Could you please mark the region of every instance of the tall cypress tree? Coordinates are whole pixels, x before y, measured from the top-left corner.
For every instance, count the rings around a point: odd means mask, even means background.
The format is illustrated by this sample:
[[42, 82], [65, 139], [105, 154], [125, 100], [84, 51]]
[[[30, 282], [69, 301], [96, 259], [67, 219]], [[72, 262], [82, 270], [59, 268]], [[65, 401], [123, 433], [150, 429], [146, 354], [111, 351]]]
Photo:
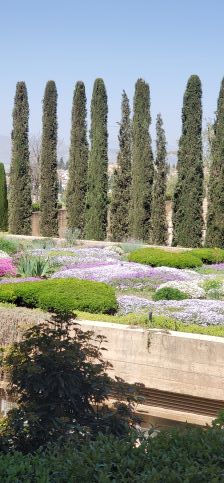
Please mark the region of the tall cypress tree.
[[32, 199], [31, 201], [31, 182], [29, 158], [28, 124], [29, 120], [29, 110], [27, 90], [25, 82], [18, 82], [16, 88], [16, 92], [14, 101], [13, 118], [12, 145], [12, 155], [10, 171], [9, 211], [9, 231], [14, 234], [30, 235], [31, 231]]
[[106, 89], [103, 80], [99, 78], [95, 80], [91, 104], [91, 125], [90, 136], [91, 146], [88, 169], [88, 179], [85, 218], [85, 235], [86, 239], [101, 240], [105, 240], [107, 233], [107, 207], [108, 201], [107, 197], [108, 183], [108, 143], [107, 120], [108, 110]]
[[0, 163], [0, 231], [7, 231], [8, 229], [8, 207], [7, 190], [6, 177], [4, 165], [3, 163]]
[[188, 81], [184, 96], [182, 114], [182, 134], [179, 142], [178, 161], [177, 165], [178, 179], [174, 195], [173, 228], [174, 226], [173, 239], [173, 245], [177, 245], [189, 247], [197, 247], [201, 245], [202, 239], [203, 217], [202, 205], [203, 197], [203, 169], [202, 146], [202, 103], [201, 105], [202, 92], [201, 81], [197, 75], [192, 75]]
[[166, 149], [166, 142], [165, 131], [164, 131], [162, 118], [160, 114], [158, 114], [156, 122], [156, 148], [155, 171], [153, 184], [152, 207], [152, 216], [151, 220], [152, 230], [152, 243], [162, 245], [166, 243], [168, 235], [167, 229], [166, 214], [166, 183], [167, 171], [166, 158], [167, 154]]
[[117, 241], [125, 240], [129, 234], [129, 213], [130, 199], [131, 177], [131, 130], [130, 113], [129, 100], [124, 90], [122, 94], [121, 115], [121, 120], [119, 134], [119, 151], [117, 159], [117, 168], [114, 173], [112, 188], [112, 196], [110, 214], [110, 231], [112, 240]]
[[134, 110], [132, 130], [132, 176], [131, 199], [130, 222], [130, 233], [133, 238], [145, 241], [148, 241], [150, 237], [150, 228], [152, 193], [153, 175], [154, 171], [152, 150], [151, 145], [151, 138], [149, 132], [149, 126], [151, 122], [150, 109], [150, 95], [149, 86], [143, 79], [138, 79], [135, 86], [134, 106]]
[[41, 235], [46, 237], [57, 236], [58, 234], [58, 211], [57, 207], [58, 197], [57, 161], [57, 92], [55, 82], [51, 80], [47, 82], [44, 95], [43, 103], [42, 134], [41, 157], [41, 173], [40, 177], [41, 181], [40, 198], [40, 209], [41, 213], [40, 226]]
[[69, 165], [69, 179], [67, 189], [67, 205], [68, 227], [72, 229], [78, 228], [83, 235], [84, 223], [85, 206], [87, 183], [88, 155], [87, 129], [86, 116], [86, 101], [85, 86], [83, 82], [79, 81], [76, 85], [73, 98], [72, 116], [71, 139]]
[[206, 246], [217, 247], [224, 247], [224, 168], [224, 79], [222, 79], [217, 106], [216, 118], [214, 125], [214, 137], [212, 143], [212, 162], [210, 172], [208, 190], [208, 206], [207, 221], [206, 242]]

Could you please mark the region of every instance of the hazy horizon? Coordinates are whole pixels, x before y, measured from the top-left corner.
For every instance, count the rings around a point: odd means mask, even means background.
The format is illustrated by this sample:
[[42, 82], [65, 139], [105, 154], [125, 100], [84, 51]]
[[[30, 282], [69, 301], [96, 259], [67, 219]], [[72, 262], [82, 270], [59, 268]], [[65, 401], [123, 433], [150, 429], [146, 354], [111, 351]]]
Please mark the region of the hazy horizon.
[[126, 90], [132, 107], [135, 81], [141, 76], [150, 84], [152, 124], [150, 130], [153, 141], [155, 140], [155, 121], [157, 113], [161, 112], [164, 122], [169, 152], [176, 149], [181, 130], [181, 113], [184, 90], [189, 76], [197, 73], [201, 78], [203, 90], [203, 120], [214, 117], [219, 89], [224, 70], [222, 49], [224, 35], [222, 23], [224, 7], [222, 0], [215, 0], [212, 4], [202, 0], [183, 2], [176, 0], [141, 0], [137, 1], [129, 0], [108, 2], [106, 6], [104, 0], [85, 0], [81, 3], [75, 0], [39, 2], [34, 4], [26, 0], [12, 0], [3, 5], [1, 11], [2, 22], [0, 36], [2, 67], [0, 113], [0, 159], [6, 155], [3, 137], [10, 138], [12, 127], [12, 112], [16, 81], [24, 80], [27, 85], [30, 109], [30, 133], [37, 135], [41, 132], [42, 100], [46, 82], [50, 79], [55, 79], [58, 91], [58, 112], [59, 138], [64, 140], [65, 145], [69, 146], [72, 100], [74, 87], [77, 80], [83, 80], [85, 84], [88, 104], [88, 131], [90, 106], [93, 84], [96, 77], [103, 77], [107, 89], [109, 110], [108, 123], [110, 160], [117, 149], [118, 123], [120, 119], [120, 105], [122, 89]]

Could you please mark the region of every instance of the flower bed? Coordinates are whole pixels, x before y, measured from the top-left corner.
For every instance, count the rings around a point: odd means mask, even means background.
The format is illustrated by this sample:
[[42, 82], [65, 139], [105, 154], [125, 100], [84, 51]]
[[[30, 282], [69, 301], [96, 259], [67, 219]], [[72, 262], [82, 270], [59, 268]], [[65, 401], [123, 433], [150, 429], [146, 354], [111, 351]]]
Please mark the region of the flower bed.
[[[136, 251], [141, 253], [153, 254], [154, 260], [150, 263], [155, 264], [155, 254], [157, 262], [159, 256], [159, 263], [176, 264], [182, 269], [171, 266], [150, 266], [149, 259], [143, 263], [135, 261], [128, 261], [121, 249], [117, 250], [113, 247], [101, 248], [81, 248], [71, 247], [61, 248], [49, 247], [26, 251], [28, 257], [38, 256], [48, 260], [55, 273], [45, 275], [51, 278], [48, 282], [60, 283], [63, 287], [60, 297], [68, 302], [71, 297], [74, 301], [74, 294], [72, 290], [73, 283], [79, 282], [83, 283], [81, 297], [88, 296], [84, 287], [85, 283], [91, 282], [104, 282], [112, 286], [107, 289], [116, 290], [120, 306], [120, 314], [145, 314], [150, 310], [156, 315], [173, 319], [179, 323], [187, 324], [192, 323], [205, 325], [214, 324], [224, 325], [224, 311], [223, 307], [224, 291], [224, 263], [213, 264], [189, 270], [189, 262], [195, 264], [196, 253], [190, 257], [190, 252], [170, 252], [158, 249], [145, 248]], [[6, 255], [5, 259], [0, 257], [0, 267], [7, 259], [7, 264], [14, 267], [11, 272], [4, 273], [0, 280], [0, 287], [8, 286], [11, 290], [12, 285], [23, 286], [23, 282], [30, 282], [30, 286], [46, 283], [37, 277], [30, 277], [24, 273], [23, 278], [18, 278], [18, 271], [16, 276], [15, 268], [11, 258]], [[188, 295], [191, 300], [175, 301], [166, 300], [153, 301], [156, 289], [166, 287], [180, 290]], [[42, 299], [41, 304], [46, 308], [60, 304], [59, 299], [54, 303], [55, 295], [53, 290], [44, 290], [47, 306]], [[202, 258], [208, 260], [219, 254], [216, 250], [199, 249]], [[88, 302], [85, 309], [75, 304], [75, 309], [102, 312], [101, 307], [87, 309]], [[15, 265], [19, 265], [19, 260], [25, 255], [21, 252], [14, 256]], [[135, 252], [131, 253], [129, 260]], [[198, 259], [201, 266], [202, 261]]]
[[159, 286], [158, 289], [169, 288], [177, 289], [182, 291], [183, 292], [188, 295], [189, 299], [190, 298], [198, 299], [205, 298], [206, 294], [204, 289], [198, 285], [195, 281], [177, 281], [179, 282], [174, 281], [171, 281], [164, 283]]
[[52, 278], [75, 278], [99, 281], [109, 283], [114, 280], [135, 279], [147, 278], [154, 282], [155, 287], [160, 283], [172, 280], [187, 280], [191, 279], [191, 274], [185, 272], [183, 273], [175, 269], [157, 268], [149, 267], [136, 263], [117, 261], [104, 261], [106, 262], [83, 263], [79, 263], [64, 267], [52, 275]]
[[208, 300], [190, 299], [177, 301], [171, 300], [164, 300], [155, 302], [146, 298], [126, 295], [118, 296], [119, 308], [119, 313], [123, 314], [134, 313], [139, 313], [149, 311], [157, 315], [163, 315], [169, 318], [171, 317], [176, 320], [188, 324], [190, 323], [201, 324], [205, 326], [210, 325], [224, 325], [224, 302], [216, 300]]
[[2, 277], [6, 275], [12, 275], [16, 273], [16, 268], [13, 264], [11, 258], [0, 258], [0, 277]]

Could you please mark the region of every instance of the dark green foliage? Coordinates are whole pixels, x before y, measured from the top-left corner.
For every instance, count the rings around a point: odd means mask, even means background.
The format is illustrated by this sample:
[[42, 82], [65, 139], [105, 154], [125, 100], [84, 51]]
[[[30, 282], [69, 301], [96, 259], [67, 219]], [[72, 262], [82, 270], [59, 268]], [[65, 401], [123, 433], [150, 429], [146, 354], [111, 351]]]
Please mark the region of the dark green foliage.
[[46, 237], [57, 236], [58, 234], [58, 209], [57, 205], [58, 199], [57, 159], [57, 130], [58, 126], [57, 121], [57, 93], [56, 86], [54, 81], [48, 81], [46, 85], [43, 102], [42, 134], [41, 157], [41, 179], [40, 202], [41, 217], [40, 218], [40, 227], [41, 235]]
[[2, 482], [9, 482], [32, 483], [36, 482], [57, 483], [79, 482], [88, 483], [120, 482], [125, 483], [180, 483], [219, 483], [223, 482], [223, 466], [224, 432], [217, 428], [206, 429], [202, 428], [180, 428], [182, 429], [161, 431], [157, 436], [141, 442], [140, 446], [135, 446], [134, 437], [120, 438], [110, 435], [99, 435], [95, 441], [86, 441], [81, 444], [68, 444], [63, 446], [59, 445], [33, 455], [24, 455], [17, 453], [0, 454], [0, 471]]
[[134, 110], [132, 130], [132, 179], [130, 213], [130, 235], [137, 240], [149, 241], [150, 237], [150, 228], [151, 210], [152, 194], [153, 174], [154, 170], [153, 163], [153, 157], [151, 145], [151, 140], [149, 132], [149, 126], [151, 122], [150, 109], [150, 95], [149, 86], [143, 79], [138, 79], [135, 86], [134, 106]]
[[32, 212], [36, 212], [40, 211], [40, 206], [39, 202], [33, 202], [32, 205]]
[[122, 94], [121, 116], [121, 120], [119, 134], [119, 151], [117, 159], [117, 168], [114, 173], [112, 188], [112, 196], [110, 212], [110, 227], [111, 239], [114, 241], [122, 241], [128, 238], [129, 232], [129, 216], [130, 200], [131, 178], [131, 130], [130, 113], [129, 100], [124, 90]]
[[108, 183], [108, 143], [107, 120], [108, 112], [107, 95], [103, 79], [96, 79], [94, 85], [91, 106], [91, 128], [90, 135], [91, 147], [89, 159], [87, 192], [85, 218], [85, 239], [104, 240], [107, 234], [107, 207], [108, 201], [107, 197]]
[[203, 263], [208, 264], [219, 263], [224, 262], [224, 250], [223, 250], [219, 248], [199, 248], [197, 249], [193, 249], [191, 252], [192, 255], [195, 255], [202, 260]]
[[0, 231], [7, 231], [8, 227], [8, 207], [7, 190], [6, 177], [4, 165], [3, 163], [0, 163]]
[[192, 75], [188, 81], [184, 96], [182, 114], [182, 134], [179, 142], [178, 161], [177, 165], [178, 179], [174, 194], [173, 223], [174, 227], [173, 238], [173, 245], [192, 247], [197, 247], [201, 245], [202, 239], [203, 217], [202, 212], [203, 190], [203, 170], [202, 147], [202, 107], [201, 103], [202, 91], [201, 82], [198, 76]]
[[224, 188], [223, 190], [224, 184], [224, 78], [221, 84], [217, 107], [216, 118], [214, 125], [214, 136], [212, 142], [212, 148], [211, 152], [212, 156], [212, 161], [210, 171], [208, 190], [208, 206], [207, 221], [206, 242], [206, 246], [215, 247], [224, 247]]
[[25, 82], [18, 82], [16, 88], [16, 92], [14, 101], [13, 118], [12, 145], [12, 156], [10, 170], [9, 210], [9, 231], [14, 234], [30, 235], [31, 231], [31, 216], [32, 212], [31, 189], [31, 182], [29, 158], [28, 122], [29, 118], [29, 109], [27, 91]]
[[44, 310], [60, 312], [72, 311], [76, 310], [93, 312], [108, 313], [114, 313], [117, 309], [117, 304], [113, 288], [103, 283], [73, 279], [53, 279], [35, 282], [25, 282], [0, 285], [0, 301], [12, 302], [19, 306], [21, 305], [29, 307], [38, 307]]
[[193, 268], [202, 266], [202, 261], [196, 255], [192, 255], [190, 251], [182, 252], [174, 252], [166, 251], [158, 248], [142, 248], [144, 249], [139, 249], [133, 252], [129, 255], [129, 261], [146, 264], [152, 266], [167, 266], [181, 269], [188, 268]]
[[6, 238], [0, 238], [0, 250], [1, 250], [9, 254], [13, 254], [17, 252], [19, 249], [19, 242], [18, 240], [14, 240]]
[[66, 203], [68, 220], [68, 228], [73, 229], [79, 229], [83, 236], [85, 207], [87, 183], [88, 153], [87, 131], [86, 114], [86, 101], [85, 86], [83, 82], [79, 81], [76, 85], [73, 99], [72, 116], [71, 139], [69, 163], [69, 178], [68, 182]]
[[188, 295], [178, 289], [169, 287], [163, 287], [165, 288], [158, 289], [155, 293], [153, 297], [154, 302], [155, 301], [164, 300], [183, 300], [188, 298]]
[[[27, 330], [22, 341], [14, 344], [6, 354], [3, 365], [7, 370], [10, 382], [10, 393], [16, 396], [17, 407], [8, 413], [4, 430], [0, 432], [0, 445], [2, 449], [21, 450], [25, 453], [31, 452], [50, 443], [66, 441], [76, 435], [82, 439], [85, 432], [93, 434], [104, 431], [120, 435], [127, 432], [132, 422], [137, 421], [132, 412], [131, 393], [133, 403], [135, 398], [135, 386], [131, 386], [118, 379], [114, 382], [106, 372], [112, 366], [102, 358], [101, 346], [105, 341], [105, 336], [95, 335], [94, 331], [83, 331], [74, 321], [74, 315], [70, 314], [63, 315], [54, 315], [49, 321], [35, 326]], [[123, 400], [119, 401], [110, 408], [105, 404], [113, 387], [122, 398], [120, 386], [123, 386]], [[125, 404], [125, 389], [130, 394], [130, 403]]]
[[164, 131], [162, 118], [160, 114], [158, 114], [156, 122], [156, 152], [155, 167], [153, 184], [152, 199], [152, 205], [151, 228], [152, 230], [151, 235], [151, 239], [152, 243], [159, 245], [164, 245], [168, 239], [166, 216], [166, 181], [167, 173], [166, 154], [167, 156], [166, 147], [166, 142], [165, 131]]

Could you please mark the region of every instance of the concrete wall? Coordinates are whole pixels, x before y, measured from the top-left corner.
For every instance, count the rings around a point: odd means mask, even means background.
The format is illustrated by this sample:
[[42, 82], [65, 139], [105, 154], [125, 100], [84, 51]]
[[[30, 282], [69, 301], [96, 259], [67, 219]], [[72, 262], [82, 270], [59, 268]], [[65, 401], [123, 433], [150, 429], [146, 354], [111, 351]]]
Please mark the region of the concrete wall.
[[[98, 334], [106, 336], [108, 342], [104, 357], [113, 364], [113, 374], [121, 377], [130, 384], [136, 382], [143, 383], [146, 387], [177, 394], [218, 400], [224, 409], [224, 338], [204, 336], [196, 334], [191, 334], [169, 331], [162, 331], [155, 329], [148, 330], [141, 328], [133, 328], [128, 326], [98, 322], [81, 321], [82, 328], [93, 330]], [[182, 414], [157, 408], [156, 415], [168, 418], [200, 424], [208, 423], [213, 419], [202, 415], [187, 415], [187, 410]]]

